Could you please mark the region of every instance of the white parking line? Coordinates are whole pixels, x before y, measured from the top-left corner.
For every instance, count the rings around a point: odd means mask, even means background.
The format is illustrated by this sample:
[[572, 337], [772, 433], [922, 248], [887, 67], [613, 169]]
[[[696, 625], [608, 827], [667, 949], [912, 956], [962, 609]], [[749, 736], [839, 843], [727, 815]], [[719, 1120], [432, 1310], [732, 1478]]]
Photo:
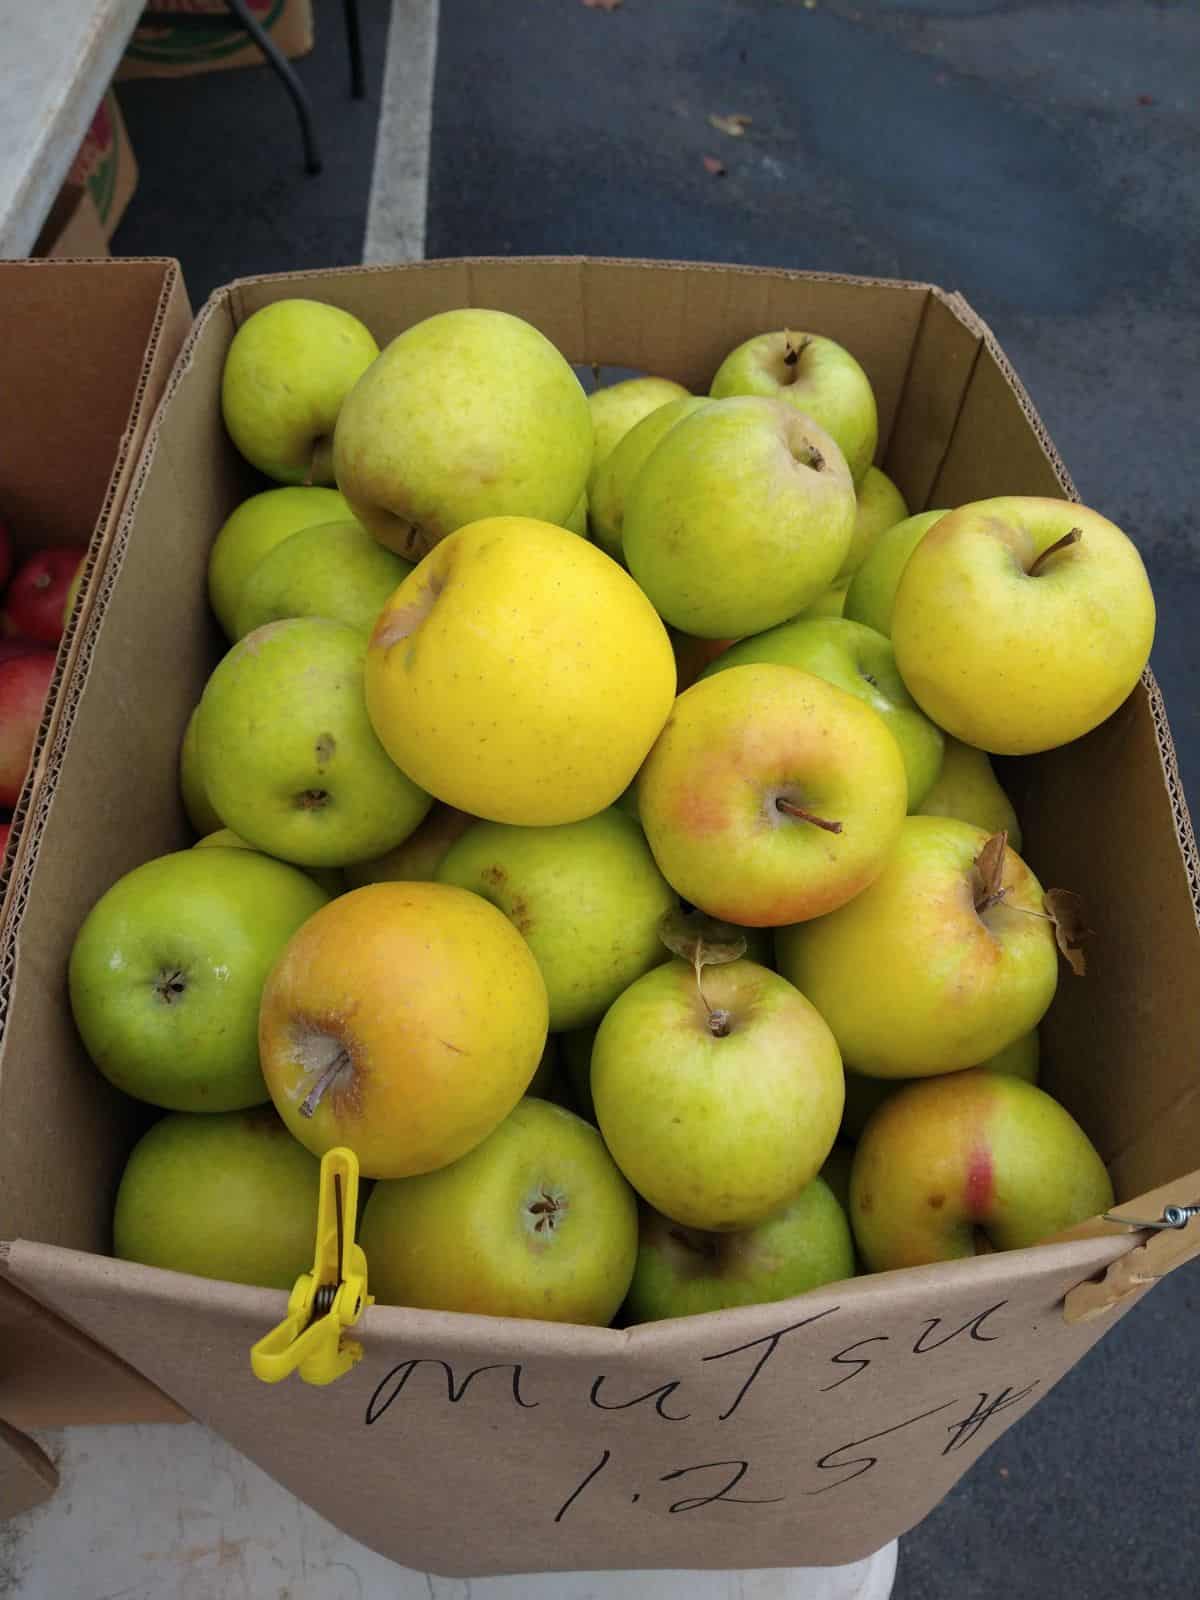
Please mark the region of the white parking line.
[[362, 261], [371, 264], [422, 259], [424, 255], [430, 138], [439, 10], [439, 0], [393, 0], [382, 86], [381, 103]]

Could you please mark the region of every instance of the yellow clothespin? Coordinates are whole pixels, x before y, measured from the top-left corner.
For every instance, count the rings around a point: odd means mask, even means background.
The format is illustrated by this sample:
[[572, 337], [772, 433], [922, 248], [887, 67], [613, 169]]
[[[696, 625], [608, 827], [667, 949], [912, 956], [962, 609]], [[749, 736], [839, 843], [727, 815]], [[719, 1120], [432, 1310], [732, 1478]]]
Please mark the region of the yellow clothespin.
[[354, 1152], [341, 1146], [325, 1153], [321, 1163], [316, 1239], [313, 1270], [298, 1277], [289, 1298], [287, 1317], [250, 1349], [252, 1370], [262, 1382], [276, 1383], [296, 1371], [307, 1384], [326, 1385], [346, 1373], [364, 1354], [361, 1343], [343, 1337], [344, 1330], [354, 1325], [374, 1297], [367, 1293], [367, 1264], [364, 1252], [354, 1239], [357, 1212], [358, 1164]]

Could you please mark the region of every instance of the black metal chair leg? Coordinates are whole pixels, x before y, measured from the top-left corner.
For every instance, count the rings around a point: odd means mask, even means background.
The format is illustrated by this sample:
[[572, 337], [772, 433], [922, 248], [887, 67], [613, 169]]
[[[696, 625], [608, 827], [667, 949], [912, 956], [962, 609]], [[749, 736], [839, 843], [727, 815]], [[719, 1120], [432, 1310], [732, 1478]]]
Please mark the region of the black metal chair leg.
[[351, 72], [351, 96], [356, 99], [364, 99], [366, 94], [364, 66], [357, 0], [343, 0], [344, 17]]
[[282, 82], [294, 105], [300, 124], [306, 169], [311, 175], [322, 171], [322, 163], [317, 144], [310, 105], [306, 92], [282, 52], [250, 12], [245, 0], [226, 0], [227, 6], [261, 50]]

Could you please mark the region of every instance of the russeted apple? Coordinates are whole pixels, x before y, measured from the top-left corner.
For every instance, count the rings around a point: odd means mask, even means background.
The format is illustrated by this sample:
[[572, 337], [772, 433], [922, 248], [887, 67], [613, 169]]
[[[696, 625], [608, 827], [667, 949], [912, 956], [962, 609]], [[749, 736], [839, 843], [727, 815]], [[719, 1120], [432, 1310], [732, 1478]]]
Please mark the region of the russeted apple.
[[892, 614], [896, 591], [908, 558], [927, 532], [947, 513], [943, 509], [919, 513], [891, 526], [880, 533], [850, 582], [845, 598], [842, 614], [847, 618], [864, 624], [890, 638]]
[[815, 1177], [833, 1145], [843, 1108], [844, 1074], [835, 1039], [815, 1007], [786, 980], [744, 957], [719, 965], [702, 965], [678, 959], [654, 968], [630, 986], [605, 1013], [592, 1047], [590, 1085], [598, 1125], [616, 1162], [636, 1190], [657, 1211], [686, 1226], [721, 1232], [749, 1227], [769, 1217]]
[[334, 445], [337, 483], [358, 518], [384, 546], [415, 562], [455, 529], [484, 518], [519, 515], [558, 524], [572, 513], [586, 485], [593, 454], [593, 421], [582, 385], [560, 351], [530, 322], [497, 309], [461, 308], [427, 317], [396, 337], [350, 393], [339, 416]]
[[437, 799], [481, 818], [527, 826], [576, 822], [611, 805], [629, 785], [672, 710], [676, 678], [671, 641], [649, 601], [626, 572], [592, 544], [548, 523], [520, 517], [499, 517], [473, 523], [442, 540], [398, 588], [378, 620], [367, 651], [366, 704], [375, 731], [394, 762]]
[[736, 1306], [760, 1304], [786, 1299], [855, 1275], [855, 1248], [847, 1215], [828, 1184], [817, 1175], [784, 1206], [752, 1228], [718, 1234], [684, 1226], [644, 1206], [640, 1215], [638, 1257], [626, 1305], [627, 1321], [638, 1323], [705, 1313]]
[[263, 1103], [269, 1097], [259, 1063], [257, 1028], [260, 997], [268, 973], [288, 940], [329, 898], [303, 871], [247, 849], [185, 850], [150, 860], [119, 878], [91, 908], [75, 939], [69, 961], [69, 992], [74, 1018], [86, 1050], [97, 1068], [122, 1091], [152, 1104], [179, 1111], [232, 1111]]
[[342, 521], [352, 517], [348, 504], [336, 490], [327, 487], [298, 485], [266, 490], [246, 498], [233, 510], [217, 534], [209, 555], [208, 576], [209, 601], [229, 641], [236, 640], [236, 611], [244, 583], [256, 566], [278, 545], [303, 528]]
[[1070, 1113], [1047, 1093], [1017, 1077], [975, 1069], [910, 1085], [888, 1099], [869, 1121], [856, 1148], [851, 1177], [851, 1218], [858, 1248], [869, 1271], [881, 1271], [1030, 1246], [1112, 1207], [1113, 1187], [1100, 1155]]
[[752, 337], [729, 353], [714, 376], [709, 392], [716, 398], [749, 395], [781, 400], [817, 423], [838, 442], [856, 485], [863, 480], [875, 454], [878, 429], [876, 401], [870, 381], [855, 357], [837, 341], [819, 334], [781, 330]]
[[430, 808], [430, 797], [389, 758], [371, 726], [362, 694], [366, 636], [345, 623], [307, 616], [268, 623], [242, 638], [218, 663], [204, 690], [197, 719], [196, 741], [205, 791], [223, 823], [263, 852], [300, 865], [340, 867], [351, 861], [375, 858], [409, 836]]
[[546, 1044], [548, 1010], [545, 985], [532, 953], [508, 919], [484, 899], [452, 886], [428, 883], [376, 883], [348, 892], [306, 921], [282, 950], [262, 990], [258, 1049], [269, 1094], [292, 1134], [317, 1156], [340, 1144], [354, 1149], [365, 1177], [394, 1178], [429, 1172], [456, 1160], [488, 1136], [526, 1092]]
[[315, 525], [296, 531], [273, 548], [253, 568], [242, 585], [235, 613], [234, 634], [237, 639], [270, 622], [300, 616], [319, 616], [343, 622], [368, 634], [384, 605], [413, 566], [379, 544], [354, 520]]
[[1023, 859], [998, 836], [950, 817], [906, 817], [883, 870], [868, 888], [830, 915], [776, 931], [777, 967], [816, 1005], [837, 1038], [847, 1069], [882, 1078], [924, 1077], [978, 1065], [1035, 1028], [1054, 997], [1058, 979], [1058, 950], [1042, 887]]
[[853, 485], [842, 451], [823, 428], [777, 399], [742, 397], [710, 402], [672, 427], [650, 453], [628, 490], [622, 532], [623, 560], [666, 622], [686, 633], [711, 638], [742, 638], [793, 617], [831, 586], [849, 550], [856, 510]]
[[854, 695], [796, 667], [756, 662], [714, 673], [679, 696], [669, 722], [643, 766], [638, 783], [638, 815], [662, 874], [686, 901], [727, 922], [770, 928], [824, 915], [861, 892], [885, 868], [907, 806], [907, 780], [899, 746], [880, 714]]
[[1155, 601], [1138, 549], [1122, 530], [1095, 511], [1060, 499], [1010, 496], [967, 504], [939, 520], [909, 557], [897, 590], [891, 629], [897, 664], [914, 699], [941, 727], [965, 743], [996, 754], [1027, 755], [1076, 740], [1106, 719], [1133, 690], [1150, 654], [1155, 628]]
[[290, 1291], [298, 1275], [311, 1270], [319, 1191], [319, 1162], [290, 1136], [271, 1105], [203, 1117], [176, 1112], [161, 1119], [138, 1141], [126, 1163], [117, 1193], [113, 1222], [113, 1252], [118, 1258], [153, 1267], [239, 1283]]
[[581, 821], [550, 827], [521, 827], [504, 823], [476, 822], [452, 845], [437, 868], [436, 879], [481, 895], [505, 913], [528, 944], [545, 979], [549, 1000], [549, 1026], [554, 1031], [595, 1024], [624, 988], [669, 955], [658, 934], [663, 916], [676, 906], [676, 896], [659, 871], [638, 824], [614, 807]]
[[942, 762], [943, 734], [917, 707], [897, 670], [890, 641], [865, 626], [839, 617], [804, 618], [791, 621], [739, 642], [720, 654], [701, 674], [705, 679], [735, 666], [758, 662], [771, 662], [804, 670], [863, 700], [880, 714], [896, 741], [903, 759], [907, 778], [907, 807], [916, 811], [937, 776]]
[[333, 483], [332, 436], [344, 400], [380, 353], [374, 339], [360, 320], [339, 307], [302, 297], [290, 297], [258, 309], [237, 330], [227, 352], [222, 375], [221, 402], [226, 429], [241, 454], [260, 471], [282, 483], [326, 485]]
[[371, 1289], [381, 1303], [464, 1313], [605, 1326], [613, 1319], [627, 1292], [637, 1253], [636, 1199], [595, 1129], [568, 1109], [532, 1097], [524, 1099], [480, 1144], [451, 1165], [424, 1176], [376, 1184], [366, 1206], [359, 1238], [370, 1262]]

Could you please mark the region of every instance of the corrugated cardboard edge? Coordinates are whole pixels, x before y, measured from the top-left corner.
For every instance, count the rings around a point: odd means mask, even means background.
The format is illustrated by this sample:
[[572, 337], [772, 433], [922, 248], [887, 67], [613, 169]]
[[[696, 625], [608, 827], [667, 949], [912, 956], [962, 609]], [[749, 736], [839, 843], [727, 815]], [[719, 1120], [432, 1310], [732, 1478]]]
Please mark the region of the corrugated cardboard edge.
[[[169, 257], [131, 257], [118, 260], [91, 257], [108, 270], [121, 271], [126, 263], [162, 265], [164, 277], [126, 427], [118, 447], [106, 493], [89, 542], [86, 566], [75, 609], [60, 641], [57, 664], [22, 792], [14, 809], [8, 859], [0, 869], [0, 929], [19, 914], [11, 890], [20, 875], [23, 856], [30, 841], [26, 820], [43, 779], [46, 757], [75, 675], [79, 642], [95, 596], [97, 574], [103, 571], [143, 444], [170, 379], [176, 357], [193, 318], [179, 261]], [[11, 969], [0, 967], [0, 1031], [1, 1035]], [[31, 263], [31, 270], [55, 270], [52, 262]]]

